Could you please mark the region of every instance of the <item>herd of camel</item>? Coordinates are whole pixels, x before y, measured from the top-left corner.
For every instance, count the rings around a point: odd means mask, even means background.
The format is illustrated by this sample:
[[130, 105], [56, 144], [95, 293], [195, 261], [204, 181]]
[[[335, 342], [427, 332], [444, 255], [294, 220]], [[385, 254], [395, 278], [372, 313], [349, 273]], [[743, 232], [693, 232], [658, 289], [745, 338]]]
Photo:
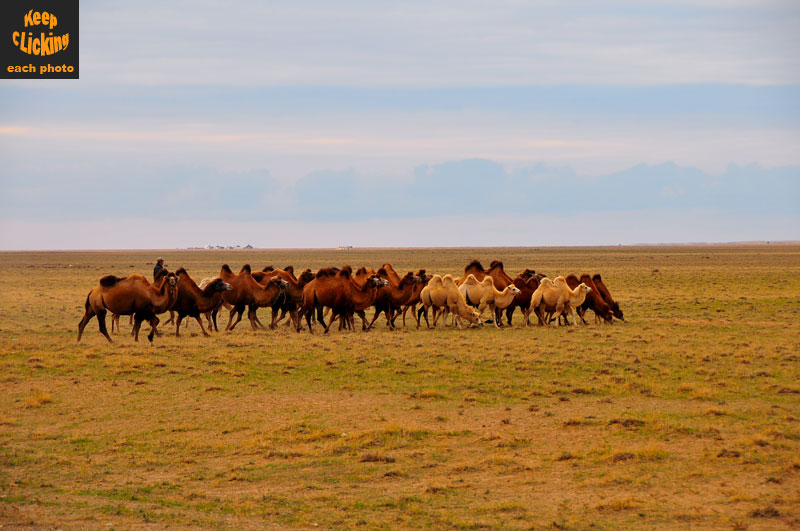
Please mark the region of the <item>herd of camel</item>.
[[[204, 279], [198, 285], [183, 267], [173, 272], [161, 269], [152, 283], [139, 273], [122, 278], [111, 275], [102, 277], [86, 298], [84, 315], [78, 326], [78, 342], [90, 318], [97, 316], [100, 332], [111, 342], [105, 320], [108, 312], [112, 313], [112, 332], [121, 315], [130, 315], [133, 326], [131, 333], [137, 341], [141, 323], [146, 320], [152, 326], [147, 338], [152, 342], [159, 323], [158, 315], [169, 311], [178, 337], [182, 320], [187, 317], [195, 317], [205, 337], [209, 335], [200, 316], [206, 316], [208, 328], [217, 331], [217, 313], [223, 308], [231, 310], [226, 330], [232, 330], [241, 320], [246, 308], [252, 329], [265, 328], [256, 315], [258, 307], [272, 308], [271, 329], [288, 315], [289, 324], [301, 332], [304, 318], [311, 333], [315, 320], [328, 332], [334, 321], [339, 321], [339, 329], [355, 329], [355, 314], [361, 318], [363, 330], [369, 330], [382, 313], [389, 327], [394, 330], [396, 319], [401, 316], [404, 327], [409, 308], [419, 329], [422, 317], [430, 329], [429, 310], [432, 310], [434, 328], [440, 316], [445, 324], [448, 315], [452, 317], [451, 325], [461, 328], [464, 321], [470, 326], [481, 325], [487, 309], [495, 326], [502, 326], [502, 311], [510, 327], [515, 309], [521, 308], [526, 326], [533, 311], [540, 325], [569, 324], [568, 315], [575, 323], [586, 322], [583, 315], [591, 308], [596, 320], [611, 324], [614, 318], [624, 320], [623, 313], [598, 274], [566, 275], [551, 279], [528, 268], [512, 279], [504, 270], [502, 262], [494, 260], [487, 270], [476, 260], [466, 266], [462, 277], [430, 275], [423, 269], [400, 276], [389, 263], [376, 270], [363, 266], [354, 272], [351, 266], [322, 268], [314, 274], [308, 268], [296, 276], [291, 266], [281, 269], [270, 266], [255, 272], [247, 264], [235, 274], [226, 263], [218, 276]], [[368, 322], [365, 310], [375, 307], [374, 317]]]

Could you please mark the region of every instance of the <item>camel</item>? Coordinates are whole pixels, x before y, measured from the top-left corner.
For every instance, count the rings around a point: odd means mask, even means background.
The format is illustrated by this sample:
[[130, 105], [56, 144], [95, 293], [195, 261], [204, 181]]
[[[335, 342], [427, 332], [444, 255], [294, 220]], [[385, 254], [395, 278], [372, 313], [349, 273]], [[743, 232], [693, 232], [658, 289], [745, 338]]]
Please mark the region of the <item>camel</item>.
[[[609, 324], [613, 323], [613, 315], [609, 307], [599, 293], [592, 279], [587, 273], [581, 275], [580, 280], [573, 274], [567, 275], [565, 279], [569, 288], [573, 289], [582, 283], [591, 288], [592, 290], [586, 297], [583, 303], [580, 307], [576, 308], [577, 313], [583, 324], [587, 324], [584, 317], [587, 310], [591, 309], [594, 313], [596, 323], [602, 320]], [[566, 320], [566, 314], [561, 316]]]
[[443, 277], [435, 274], [423, 289], [420, 296], [423, 307], [419, 310], [420, 314], [424, 314], [427, 326], [431, 328], [428, 318], [428, 309], [434, 307], [434, 321], [433, 325], [435, 329], [441, 309], [441, 314], [445, 320], [448, 312], [453, 314], [453, 324], [461, 328], [461, 319], [465, 319], [472, 325], [482, 325], [478, 311], [468, 305], [451, 275], [447, 274]]
[[151, 285], [143, 275], [133, 274], [125, 278], [108, 275], [100, 278], [98, 285], [88, 293], [85, 304], [85, 313], [78, 326], [78, 343], [86, 325], [92, 317], [97, 316], [99, 329], [109, 342], [113, 342], [106, 329], [105, 317], [108, 311], [114, 314], [134, 316], [134, 326], [133, 330], [134, 340], [138, 342], [138, 335], [142, 320], [148, 320], [152, 327], [147, 337], [151, 343], [159, 321], [157, 314], [167, 311], [174, 303], [177, 297], [177, 288], [178, 278], [173, 272], [162, 276], [158, 285]]
[[[112, 313], [111, 316], [111, 333], [119, 332], [119, 321], [120, 315]], [[166, 268], [162, 268], [154, 274], [154, 280], [153, 284], [158, 284], [169, 272]], [[173, 311], [170, 309], [170, 319], [161, 324], [169, 324], [170, 322], [174, 322]], [[134, 317], [131, 313], [129, 320], [131, 327], [134, 323]], [[131, 329], [131, 336], [133, 336], [133, 329]], [[160, 332], [156, 331], [156, 334], [160, 336]]]
[[516, 295], [522, 292], [512, 284], [505, 287], [502, 291], [498, 291], [495, 287], [493, 277], [487, 276], [479, 283], [473, 274], [469, 274], [459, 288], [459, 290], [469, 304], [478, 307], [479, 317], [482, 318], [484, 311], [488, 308], [491, 313], [495, 327], [500, 328], [498, 321], [498, 314], [513, 303]]
[[516, 307], [520, 307], [525, 317], [524, 324], [526, 327], [529, 323], [529, 311], [532, 295], [539, 286], [540, 279], [545, 277], [534, 274], [527, 274], [523, 272], [514, 279], [514, 284], [521, 292], [515, 296], [515, 304], [509, 306], [506, 310], [506, 316], [509, 327], [512, 323], [512, 317]]
[[392, 283], [396, 285], [400, 283], [401, 278], [397, 272], [396, 272], [391, 264], [385, 263], [380, 267], [387, 273], [387, 279], [391, 281]]
[[[223, 297], [216, 307], [208, 311], [204, 312], [207, 323], [208, 330], [211, 331], [212, 329], [217, 332], [219, 331], [217, 325], [216, 316], [219, 310], [222, 308], [229, 310], [233, 307], [225, 302]], [[199, 289], [203, 290], [211, 283], [219, 279], [221, 277], [205, 277], [198, 284]]]
[[[489, 270], [483, 268], [481, 262], [477, 260], [473, 260], [465, 267], [464, 274], [460, 278], [456, 280], [456, 284], [460, 287], [471, 273], [477, 281], [482, 282], [488, 276], [493, 278], [495, 288], [502, 291], [508, 286], [513, 284], [513, 280], [505, 273], [503, 262], [498, 260], [493, 260], [490, 264]], [[495, 320], [499, 320], [501, 316], [497, 315]], [[514, 306], [513, 301], [510, 307]]]
[[411, 272], [406, 273], [398, 282], [394, 282], [391, 276], [386, 269], [382, 267], [378, 270], [377, 275], [388, 281], [388, 286], [379, 292], [374, 302], [376, 310], [372, 320], [367, 327], [367, 330], [371, 329], [374, 323], [382, 312], [385, 314], [390, 330], [396, 330], [393, 322], [395, 309], [399, 309], [409, 301], [412, 297], [415, 285], [423, 281]]
[[613, 316], [620, 320], [625, 321], [623, 313], [618, 304], [612, 296], [603, 281], [600, 274], [596, 274], [592, 276], [593, 282], [602, 298], [610, 308]]
[[260, 283], [270, 278], [279, 277], [286, 281], [288, 285], [283, 295], [272, 306], [272, 317], [270, 325], [270, 329], [274, 329], [280, 321], [284, 319], [287, 314], [290, 316], [290, 323], [296, 327], [299, 325], [297, 312], [299, 306], [302, 302], [303, 288], [307, 284], [314, 278], [314, 274], [308, 268], [301, 273], [299, 278], [294, 276], [294, 271], [292, 266], [288, 266], [284, 269], [277, 269], [267, 266], [260, 272], [253, 273], [253, 277]]
[[[547, 278], [542, 279], [539, 286], [532, 296], [531, 305], [526, 314], [526, 320], [531, 310], [535, 311], [541, 325], [550, 326], [542, 311], [551, 312], [558, 316], [567, 311], [575, 318], [575, 311], [584, 301], [591, 288], [582, 283], [574, 289], [569, 288], [564, 277], [560, 276], [553, 281]], [[557, 321], [558, 326], [561, 323]]]
[[405, 327], [406, 323], [406, 314], [410, 307], [412, 311], [412, 315], [416, 320], [418, 330], [420, 326], [420, 319], [416, 309], [417, 305], [421, 303], [421, 292], [431, 279], [433, 276], [426, 273], [425, 269], [421, 269], [417, 271], [416, 275], [420, 280], [420, 282], [416, 283], [409, 299], [405, 304], [402, 309], [403, 326]]
[[[248, 315], [253, 331], [258, 329], [256, 312], [258, 307], [272, 306], [289, 283], [279, 277], [269, 278], [265, 284], [260, 284], [253, 278], [249, 264], [245, 264], [238, 274], [234, 274], [226, 263], [222, 266], [219, 278], [232, 286], [232, 290], [224, 292], [223, 300], [232, 306], [226, 331], [231, 331], [241, 320], [246, 306], [248, 310]], [[212, 314], [219, 311], [215, 309]]]
[[[343, 329], [346, 325], [354, 328], [353, 315], [355, 311], [362, 311], [374, 303], [379, 288], [388, 285], [388, 282], [376, 276], [369, 276], [361, 286], [352, 279], [352, 270], [348, 265], [340, 270], [333, 268], [323, 268], [318, 271], [315, 278], [303, 288], [303, 303], [299, 316], [305, 316], [309, 330], [313, 334], [312, 317], [315, 310], [317, 314], [317, 320], [324, 328], [326, 334], [335, 320], [339, 319], [339, 330]], [[329, 324], [325, 324], [323, 313], [323, 308], [332, 308], [332, 314]], [[297, 326], [297, 331], [301, 331], [301, 326]]]
[[184, 268], [180, 268], [175, 272], [179, 277], [177, 298], [171, 310], [177, 313], [175, 336], [179, 337], [180, 326], [183, 319], [188, 316], [196, 319], [204, 336], [209, 338], [210, 334], [204, 328], [200, 315], [218, 307], [223, 298], [224, 293], [231, 290], [232, 286], [218, 278], [211, 281], [202, 289], [193, 281]]

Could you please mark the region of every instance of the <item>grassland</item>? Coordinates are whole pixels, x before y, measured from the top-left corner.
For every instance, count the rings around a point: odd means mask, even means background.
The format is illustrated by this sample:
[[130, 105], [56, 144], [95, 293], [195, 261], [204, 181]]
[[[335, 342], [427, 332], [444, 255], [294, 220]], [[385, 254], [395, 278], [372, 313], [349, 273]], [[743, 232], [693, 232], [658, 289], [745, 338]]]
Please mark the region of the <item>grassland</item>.
[[[560, 249], [288, 251], [184, 251], [166, 252], [1, 253], [0, 289], [5, 296], [0, 315], [0, 526], [108, 528], [199, 526], [233, 528], [273, 527], [370, 528], [663, 528], [784, 529], [800, 526], [800, 246], [716, 246]], [[512, 329], [424, 330], [405, 329], [309, 336], [285, 329], [254, 332], [246, 326], [206, 339], [192, 322], [179, 340], [166, 333], [152, 344], [131, 342], [126, 321], [111, 346], [100, 336], [93, 319], [81, 344], [74, 344], [86, 294], [102, 274], [150, 273], [156, 254], [164, 254], [170, 267], [185, 266], [196, 279], [218, 273], [221, 263], [307, 267], [392, 263], [400, 271], [422, 267], [437, 273], [459, 273], [469, 259], [503, 259], [509, 274], [528, 267], [550, 274], [601, 272], [629, 322], [572, 329], [521, 328], [519, 314]]]

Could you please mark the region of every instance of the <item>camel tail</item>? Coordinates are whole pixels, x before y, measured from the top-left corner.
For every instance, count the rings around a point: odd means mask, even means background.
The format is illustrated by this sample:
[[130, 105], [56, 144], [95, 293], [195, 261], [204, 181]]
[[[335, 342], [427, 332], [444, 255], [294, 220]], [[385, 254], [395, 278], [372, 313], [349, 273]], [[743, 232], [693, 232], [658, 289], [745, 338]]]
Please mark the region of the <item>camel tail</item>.
[[88, 311], [88, 310], [90, 306], [90, 301], [91, 289], [90, 291], [87, 295], [84, 307], [86, 308], [84, 309]]

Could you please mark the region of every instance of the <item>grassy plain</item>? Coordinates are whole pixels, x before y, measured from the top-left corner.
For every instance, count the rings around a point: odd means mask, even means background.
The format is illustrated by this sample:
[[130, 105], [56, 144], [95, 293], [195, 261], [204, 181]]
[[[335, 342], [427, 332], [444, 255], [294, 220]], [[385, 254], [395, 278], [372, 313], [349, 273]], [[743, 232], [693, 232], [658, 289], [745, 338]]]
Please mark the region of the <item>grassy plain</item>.
[[[108, 528], [199, 526], [243, 528], [285, 527], [358, 528], [665, 528], [782, 529], [800, 526], [800, 246], [756, 246], [310, 251], [211, 251], [0, 253], [0, 289], [6, 298], [0, 310], [0, 526]], [[311, 336], [286, 329], [252, 332], [244, 321], [235, 331], [204, 339], [193, 321], [178, 340], [167, 326], [153, 345], [132, 343], [125, 318], [113, 345], [106, 344], [93, 319], [81, 344], [74, 344], [86, 294], [102, 274], [149, 274], [156, 255], [164, 254], [171, 269], [184, 265], [196, 280], [217, 273], [222, 263], [306, 267], [392, 263], [400, 271], [422, 267], [437, 273], [459, 273], [470, 258], [503, 260], [511, 276], [527, 266], [552, 276], [569, 272], [601, 272], [629, 322], [564, 329], [521, 328], [519, 313], [512, 329], [427, 330], [401, 329]]]

